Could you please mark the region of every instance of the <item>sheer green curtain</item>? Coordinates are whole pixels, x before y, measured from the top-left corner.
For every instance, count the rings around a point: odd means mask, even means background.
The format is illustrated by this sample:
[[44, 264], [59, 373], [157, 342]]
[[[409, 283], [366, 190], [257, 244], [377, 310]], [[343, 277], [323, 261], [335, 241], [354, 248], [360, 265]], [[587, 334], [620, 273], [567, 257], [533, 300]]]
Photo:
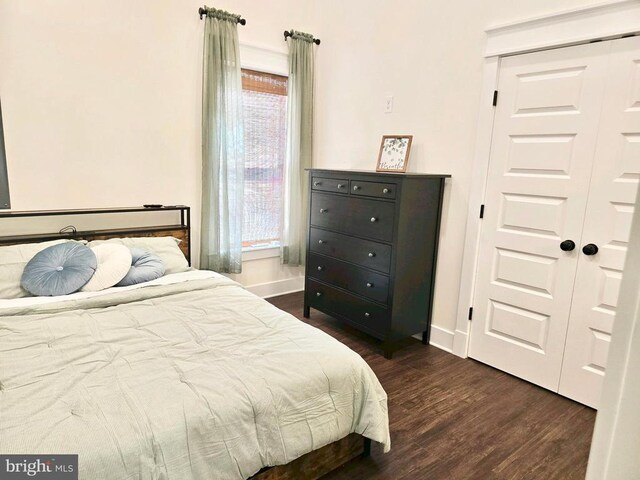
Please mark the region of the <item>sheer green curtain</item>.
[[202, 211], [200, 268], [229, 273], [241, 273], [244, 154], [243, 135], [241, 70], [237, 29], [238, 16], [220, 10], [205, 7], [207, 12], [204, 35], [203, 85], [202, 138]]
[[289, 55], [288, 108], [287, 150], [285, 182], [285, 206], [281, 253], [282, 263], [294, 266], [304, 264], [306, 249], [306, 231], [308, 211], [308, 177], [305, 169], [312, 166], [313, 91], [314, 64], [313, 49], [313, 35], [294, 31], [288, 42]]

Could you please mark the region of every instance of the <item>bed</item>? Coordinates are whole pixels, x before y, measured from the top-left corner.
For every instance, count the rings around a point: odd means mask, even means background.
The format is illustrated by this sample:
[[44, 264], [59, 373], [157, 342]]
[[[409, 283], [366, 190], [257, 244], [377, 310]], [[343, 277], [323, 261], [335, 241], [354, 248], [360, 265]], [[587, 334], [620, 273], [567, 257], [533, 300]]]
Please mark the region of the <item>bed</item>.
[[[79, 454], [79, 479], [248, 479], [316, 478], [357, 455], [367, 454], [369, 440], [381, 443], [386, 452], [390, 447], [386, 394], [371, 369], [361, 357], [335, 339], [280, 310], [218, 273], [190, 269], [135, 286], [112, 288], [98, 292], [80, 292], [62, 297], [31, 297], [0, 301], [0, 451], [4, 454]], [[108, 239], [111, 234], [103, 230], [92, 234]], [[160, 237], [167, 232], [156, 228], [149, 233]]]

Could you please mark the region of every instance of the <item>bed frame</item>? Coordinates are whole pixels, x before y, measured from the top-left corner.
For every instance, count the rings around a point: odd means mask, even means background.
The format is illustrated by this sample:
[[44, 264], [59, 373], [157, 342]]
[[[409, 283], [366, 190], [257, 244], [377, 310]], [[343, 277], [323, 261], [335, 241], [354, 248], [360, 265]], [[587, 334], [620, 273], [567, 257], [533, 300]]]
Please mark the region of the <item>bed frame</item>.
[[16, 218], [59, 217], [85, 215], [132, 214], [147, 212], [167, 212], [176, 211], [180, 212], [180, 224], [126, 228], [106, 229], [87, 231], [79, 231], [71, 224], [54, 233], [49, 233], [22, 235], [0, 236], [0, 246], [24, 243], [33, 243], [61, 239], [85, 240], [89, 241], [131, 236], [142, 237], [154, 237], [173, 236], [181, 241], [179, 246], [191, 266], [191, 234], [190, 207], [181, 205], [150, 208], [138, 207], [84, 209], [52, 210], [26, 211], [0, 211], [0, 219]]
[[371, 440], [358, 434], [353, 433], [342, 439], [306, 454], [284, 465], [265, 468], [248, 480], [316, 480], [335, 469], [358, 457], [366, 457], [370, 456]]
[[[191, 266], [191, 234], [190, 207], [181, 205], [149, 208], [136, 207], [56, 210], [22, 211], [0, 211], [0, 220], [9, 218], [60, 217], [81, 215], [124, 214], [131, 213], [180, 211], [180, 224], [82, 231], [78, 231], [73, 225], [68, 225], [57, 232], [20, 235], [0, 236], [0, 246], [39, 242], [62, 239], [84, 240], [89, 241], [131, 236], [157, 237], [172, 236], [180, 240], [180, 248]], [[264, 468], [248, 480], [316, 480], [335, 469], [358, 457], [369, 457], [371, 448], [371, 440], [353, 432], [342, 439], [308, 453], [284, 465]]]

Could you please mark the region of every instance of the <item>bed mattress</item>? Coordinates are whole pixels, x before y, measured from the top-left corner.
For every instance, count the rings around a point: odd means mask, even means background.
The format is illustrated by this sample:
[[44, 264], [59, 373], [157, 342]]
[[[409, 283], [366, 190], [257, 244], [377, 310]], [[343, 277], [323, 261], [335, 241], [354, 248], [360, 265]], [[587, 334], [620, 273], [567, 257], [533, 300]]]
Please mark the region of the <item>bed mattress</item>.
[[21, 299], [0, 302], [0, 452], [4, 454], [78, 454], [80, 479], [246, 479], [264, 467], [288, 463], [298, 457], [355, 432], [390, 447], [386, 394], [372, 371], [359, 355], [323, 332], [304, 323], [250, 293], [231, 280], [210, 272], [195, 271], [172, 275], [137, 288], [125, 287], [94, 293], [80, 293], [63, 298]]

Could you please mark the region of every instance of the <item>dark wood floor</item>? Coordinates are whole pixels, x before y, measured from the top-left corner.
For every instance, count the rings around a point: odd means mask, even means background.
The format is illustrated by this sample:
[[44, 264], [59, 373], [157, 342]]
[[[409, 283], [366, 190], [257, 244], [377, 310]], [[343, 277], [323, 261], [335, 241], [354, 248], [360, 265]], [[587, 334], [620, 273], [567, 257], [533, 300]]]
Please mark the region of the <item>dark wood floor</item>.
[[516, 479], [567, 480], [584, 478], [596, 411], [470, 359], [463, 359], [413, 339], [390, 360], [385, 360], [380, 354], [375, 340], [313, 309], [309, 321], [302, 317], [303, 300], [301, 292], [270, 299], [271, 303], [335, 337], [360, 354], [374, 370], [389, 397], [392, 449], [387, 455], [374, 443], [371, 458], [356, 460], [326, 476], [323, 480], [399, 480], [403, 479], [466, 480]]

